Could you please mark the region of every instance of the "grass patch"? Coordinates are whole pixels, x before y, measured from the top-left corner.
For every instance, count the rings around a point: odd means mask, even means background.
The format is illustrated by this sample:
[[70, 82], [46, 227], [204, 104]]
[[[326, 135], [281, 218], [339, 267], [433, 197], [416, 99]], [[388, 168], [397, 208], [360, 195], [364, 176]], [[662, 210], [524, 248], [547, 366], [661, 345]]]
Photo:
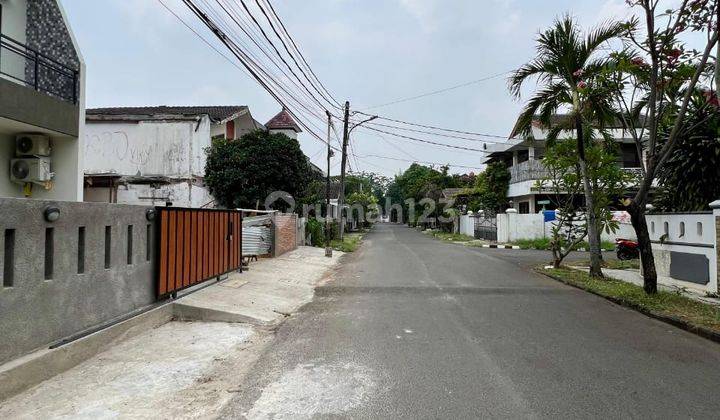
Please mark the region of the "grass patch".
[[344, 252], [354, 252], [360, 246], [363, 234], [359, 233], [349, 233], [344, 235], [343, 241], [336, 239], [331, 241], [331, 247], [336, 250]]
[[464, 235], [466, 234], [444, 232], [440, 230], [436, 229], [428, 229], [422, 232], [425, 234], [430, 235], [441, 240], [451, 242], [467, 242], [475, 240], [472, 236]]
[[[608, 259], [603, 261], [603, 267], [610, 269], [618, 269], [622, 270], [631, 269], [640, 269], [640, 259], [628, 260], [614, 260]], [[582, 261], [574, 261], [570, 263], [572, 266], [587, 267], [591, 264], [589, 260], [584, 260]]]
[[703, 327], [711, 330], [720, 334], [720, 308], [690, 299], [675, 292], [660, 291], [654, 295], [647, 295], [640, 286], [609, 278], [603, 279], [593, 279], [587, 273], [572, 269], [563, 268], [559, 269], [541, 269], [539, 270], [570, 284], [611, 299], [623, 305], [661, 316], [674, 318], [682, 320], [694, 327]]
[[474, 240], [474, 238], [470, 236], [463, 234], [457, 233], [437, 232], [433, 235], [437, 238], [446, 241], [453, 241], [468, 242]]
[[[522, 239], [514, 241], [511, 245], [516, 245], [523, 249], [550, 250], [550, 238], [540, 238], [536, 239]], [[606, 241], [602, 241], [601, 246], [602, 250], [614, 250], [614, 243]], [[582, 249], [589, 250], [589, 244], [585, 241], [584, 241], [575, 246], [575, 250]]]
[[520, 246], [521, 249], [550, 250], [550, 238], [540, 238], [536, 239], [524, 239], [518, 240], [512, 243], [512, 245]]

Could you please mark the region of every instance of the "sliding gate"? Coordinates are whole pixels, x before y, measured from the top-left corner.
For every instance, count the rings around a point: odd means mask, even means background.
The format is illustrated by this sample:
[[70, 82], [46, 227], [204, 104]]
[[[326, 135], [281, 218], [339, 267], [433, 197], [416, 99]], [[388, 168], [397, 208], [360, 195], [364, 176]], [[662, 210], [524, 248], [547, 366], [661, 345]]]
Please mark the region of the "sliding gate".
[[242, 220], [241, 211], [168, 207], [157, 207], [158, 240], [157, 289], [158, 297], [163, 297], [228, 272], [241, 269], [242, 251]]

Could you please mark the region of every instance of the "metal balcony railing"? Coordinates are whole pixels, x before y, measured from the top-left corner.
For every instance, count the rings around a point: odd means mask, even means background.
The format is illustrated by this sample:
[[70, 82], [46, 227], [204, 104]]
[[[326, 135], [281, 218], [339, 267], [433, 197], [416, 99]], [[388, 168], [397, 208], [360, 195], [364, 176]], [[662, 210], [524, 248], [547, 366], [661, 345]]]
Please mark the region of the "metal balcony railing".
[[49, 56], [34, 49], [10, 37], [0, 34], [0, 77], [9, 79], [44, 93], [74, 104], [78, 102], [78, 88], [79, 70], [63, 64]]
[[524, 181], [541, 179], [546, 177], [548, 173], [546, 168], [543, 166], [541, 161], [537, 160], [527, 160], [509, 168], [511, 176], [511, 183], [515, 183]]
[[[548, 172], [540, 160], [529, 160], [520, 163], [514, 166], [509, 167], [508, 170], [510, 171], [511, 177], [510, 183], [516, 183], [531, 180], [538, 180], [548, 177]], [[622, 170], [631, 173], [639, 178], [642, 173], [641, 168], [627, 168], [623, 167]]]

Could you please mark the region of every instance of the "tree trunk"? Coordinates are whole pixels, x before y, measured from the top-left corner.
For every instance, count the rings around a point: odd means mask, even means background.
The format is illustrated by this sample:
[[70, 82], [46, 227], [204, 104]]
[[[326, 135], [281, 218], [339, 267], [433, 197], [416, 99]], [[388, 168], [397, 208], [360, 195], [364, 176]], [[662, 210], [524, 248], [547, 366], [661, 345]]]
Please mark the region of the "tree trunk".
[[581, 173], [583, 180], [586, 203], [586, 221], [588, 232], [588, 237], [590, 257], [590, 277], [603, 277], [601, 268], [602, 264], [600, 245], [598, 241], [599, 236], [597, 223], [594, 206], [594, 201], [588, 177], [586, 164], [584, 160], [580, 160]]
[[594, 205], [594, 199], [587, 169], [582, 121], [580, 114], [578, 112], [575, 118], [577, 138], [577, 144], [579, 160], [579, 164], [583, 183], [586, 206], [586, 222], [588, 237], [590, 256], [590, 277], [603, 277], [601, 268], [602, 262], [598, 228]]
[[657, 276], [651, 242], [648, 230], [644, 206], [633, 201], [627, 210], [631, 216], [631, 222], [636, 233], [639, 246], [639, 250], [643, 274], [644, 283], [643, 287], [646, 293], [653, 294], [657, 292]]

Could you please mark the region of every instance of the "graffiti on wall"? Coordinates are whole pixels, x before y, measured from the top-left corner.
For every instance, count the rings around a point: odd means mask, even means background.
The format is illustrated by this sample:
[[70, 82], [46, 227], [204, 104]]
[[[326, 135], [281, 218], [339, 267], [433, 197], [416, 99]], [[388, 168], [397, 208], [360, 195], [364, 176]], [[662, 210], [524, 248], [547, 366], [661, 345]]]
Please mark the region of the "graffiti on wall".
[[144, 174], [167, 175], [177, 175], [190, 173], [189, 151], [191, 139], [185, 127], [158, 127], [148, 126], [139, 128], [135, 127], [136, 133], [121, 129], [92, 130], [89, 125], [85, 138], [85, 167], [90, 170], [114, 172], [127, 175]]

